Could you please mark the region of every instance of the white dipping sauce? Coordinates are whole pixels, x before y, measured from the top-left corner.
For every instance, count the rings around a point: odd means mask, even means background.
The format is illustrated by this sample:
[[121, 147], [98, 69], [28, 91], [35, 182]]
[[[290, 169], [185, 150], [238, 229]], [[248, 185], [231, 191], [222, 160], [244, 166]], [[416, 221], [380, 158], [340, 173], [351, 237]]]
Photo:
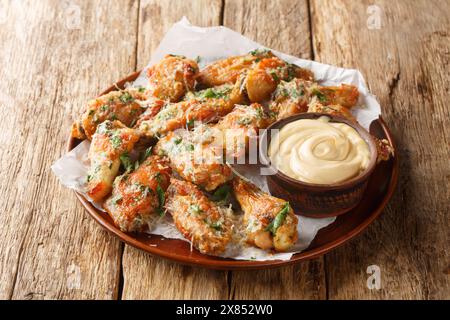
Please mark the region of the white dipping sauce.
[[328, 117], [324, 116], [317, 119], [301, 119], [287, 124], [272, 138], [268, 152], [272, 164], [283, 173], [290, 177], [303, 182], [318, 184], [333, 184], [343, 182], [356, 176], [368, 167], [370, 160], [370, 152], [369, 147], [356, 130], [347, 124], [330, 122]]

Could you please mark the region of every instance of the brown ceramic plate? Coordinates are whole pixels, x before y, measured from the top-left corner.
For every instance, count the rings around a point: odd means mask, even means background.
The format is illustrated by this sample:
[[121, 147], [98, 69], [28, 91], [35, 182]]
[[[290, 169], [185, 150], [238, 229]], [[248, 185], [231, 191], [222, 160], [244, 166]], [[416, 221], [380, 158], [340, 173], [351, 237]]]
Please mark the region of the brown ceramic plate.
[[[341, 245], [355, 237], [368, 227], [381, 213], [395, 190], [398, 174], [398, 154], [388, 162], [383, 162], [378, 165], [369, 181], [366, 191], [360, 204], [347, 213], [338, 217], [334, 223], [320, 230], [309, 247], [302, 252], [295, 254], [289, 261], [242, 261], [215, 257], [204, 255], [195, 250], [191, 252], [189, 243], [179, 240], [167, 239], [160, 236], [144, 234], [130, 234], [124, 233], [114, 226], [112, 220], [107, 214], [96, 209], [81, 195], [76, 193], [77, 197], [88, 212], [100, 225], [126, 243], [151, 254], [157, 256], [185, 264], [201, 266], [207, 268], [228, 270], [235, 269], [261, 269], [277, 267], [291, 264], [320, 256]], [[371, 123], [370, 132], [379, 138], [386, 138], [395, 147], [393, 139], [388, 128], [381, 118]], [[102, 94], [124, 87], [125, 83], [135, 80], [140, 73], [136, 72], [107, 89]], [[69, 152], [82, 141], [69, 137], [68, 144]]]

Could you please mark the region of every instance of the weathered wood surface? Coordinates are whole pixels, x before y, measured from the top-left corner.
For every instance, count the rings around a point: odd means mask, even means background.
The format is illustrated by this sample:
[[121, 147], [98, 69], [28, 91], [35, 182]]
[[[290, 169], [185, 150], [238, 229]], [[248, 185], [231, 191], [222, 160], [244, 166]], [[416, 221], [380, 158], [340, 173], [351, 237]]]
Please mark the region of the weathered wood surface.
[[[382, 114], [396, 138], [401, 163], [398, 190], [380, 219], [373, 224], [363, 236], [325, 256], [328, 285], [328, 295], [330, 299], [384, 299], [388, 298], [405, 299], [450, 299], [450, 279], [449, 275], [450, 257], [449, 247], [450, 241], [450, 195], [449, 190], [450, 182], [449, 143], [450, 109], [447, 101], [449, 92], [449, 64], [450, 26], [449, 21], [450, 3], [446, 1], [375, 1], [377, 7], [370, 7], [374, 1], [321, 1], [314, 0], [311, 4], [312, 27], [315, 59], [322, 62], [357, 68], [364, 74], [372, 92], [378, 97], [382, 107]], [[379, 265], [381, 272], [381, 290], [368, 290], [366, 286], [366, 268], [371, 265]], [[379, 9], [382, 25], [377, 29], [373, 19]]]
[[[76, 5], [68, 1], [29, 1], [0, 2], [7, 7], [0, 7], [2, 19], [0, 28], [1, 52], [0, 114], [3, 120], [1, 125], [0, 168], [2, 179], [0, 186], [0, 298], [27, 299], [95, 299], [117, 299], [120, 270], [121, 243], [109, 235], [91, 219], [86, 214], [71, 191], [62, 187], [50, 171], [51, 164], [64, 152], [71, 122], [84, 109], [85, 101], [124, 75], [133, 71], [135, 63], [135, 28], [137, 17], [137, 4], [131, 0], [118, 3], [107, 3], [103, 1], [81, 1]], [[132, 25], [122, 29], [122, 25]]]
[[[449, 91], [449, 3], [445, 1], [377, 1], [374, 9], [371, 1], [313, 0], [307, 1], [243, 0], [187, 1], [125, 0], [117, 4], [101, 1], [0, 1], [0, 71], [3, 80], [0, 84], [0, 114], [4, 120], [0, 126], [0, 172], [3, 178], [0, 184], [0, 299], [157, 299], [161, 298], [236, 299], [321, 299], [450, 298], [449, 255], [450, 168], [448, 160], [450, 111], [445, 99]], [[187, 267], [145, 254], [121, 243], [98, 226], [87, 215], [70, 190], [61, 187], [49, 170], [50, 165], [63, 153], [70, 124], [83, 108], [84, 102], [116, 80], [144, 66], [166, 30], [185, 14], [193, 24], [204, 26], [223, 24], [267, 46], [294, 55], [361, 70], [374, 94], [378, 96], [383, 108], [383, 115], [397, 139], [402, 168], [398, 191], [384, 214], [365, 234], [322, 258], [281, 269], [256, 272], [223, 272]], [[368, 290], [366, 268], [371, 265], [379, 265], [383, 282], [381, 290]], [[381, 26], [378, 30], [372, 15], [381, 9]]]

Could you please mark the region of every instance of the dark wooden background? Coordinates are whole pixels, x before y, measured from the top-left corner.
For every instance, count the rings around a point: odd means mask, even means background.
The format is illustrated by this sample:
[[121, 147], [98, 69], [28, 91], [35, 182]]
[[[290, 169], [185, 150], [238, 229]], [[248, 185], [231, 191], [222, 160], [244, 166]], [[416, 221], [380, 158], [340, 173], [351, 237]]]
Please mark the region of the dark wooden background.
[[[0, 299], [156, 299], [160, 298], [283, 299], [450, 299], [450, 228], [449, 101], [449, 22], [450, 0], [389, 1], [297, 0], [202, 0], [196, 1], [174, 0], [108, 1], [68, 0], [0, 1], [0, 122]], [[267, 46], [289, 54], [340, 66], [360, 69], [382, 106], [382, 114], [397, 139], [401, 168], [398, 190], [382, 216], [360, 237], [319, 259], [275, 270], [253, 272], [234, 272], [214, 271], [183, 266], [144, 254], [112, 237], [87, 216], [71, 191], [62, 187], [50, 171], [50, 165], [63, 154], [71, 122], [84, 110], [85, 102], [115, 81], [143, 67], [169, 27], [184, 15], [199, 26], [224, 25]], [[376, 264], [381, 270], [381, 290], [368, 290], [366, 268]], [[377, 13], [381, 24], [377, 29]]]

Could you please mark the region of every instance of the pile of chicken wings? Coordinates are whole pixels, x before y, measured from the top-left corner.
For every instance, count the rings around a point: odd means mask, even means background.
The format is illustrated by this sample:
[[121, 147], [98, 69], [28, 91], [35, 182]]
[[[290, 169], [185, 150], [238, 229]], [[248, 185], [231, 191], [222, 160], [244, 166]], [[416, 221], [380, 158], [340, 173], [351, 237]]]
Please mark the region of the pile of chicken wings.
[[[297, 218], [287, 201], [268, 195], [248, 181], [234, 174], [223, 158], [245, 157], [249, 140], [255, 133], [279, 119], [303, 112], [318, 112], [342, 116], [356, 122], [349, 110], [358, 102], [359, 93], [355, 86], [347, 85], [325, 87], [316, 83], [312, 72], [281, 60], [269, 50], [254, 50], [245, 55], [232, 57], [217, 61], [200, 70], [196, 61], [180, 56], [168, 55], [161, 61], [147, 70], [148, 86], [113, 91], [88, 102], [86, 112], [72, 125], [72, 136], [81, 140], [86, 139], [91, 141], [89, 156], [91, 164], [86, 182], [87, 194], [93, 201], [100, 202], [119, 228], [125, 232], [145, 232], [153, 222], [166, 213], [172, 216], [175, 226], [194, 247], [204, 254], [217, 255], [223, 253], [230, 242], [235, 241], [232, 230], [243, 230], [242, 242], [265, 250], [286, 251], [297, 241]], [[233, 211], [223, 205], [231, 197], [235, 198], [243, 213], [242, 220], [233, 219]], [[389, 159], [390, 147], [386, 141], [379, 141], [380, 160]], [[219, 147], [213, 141], [218, 135], [226, 142]]]

